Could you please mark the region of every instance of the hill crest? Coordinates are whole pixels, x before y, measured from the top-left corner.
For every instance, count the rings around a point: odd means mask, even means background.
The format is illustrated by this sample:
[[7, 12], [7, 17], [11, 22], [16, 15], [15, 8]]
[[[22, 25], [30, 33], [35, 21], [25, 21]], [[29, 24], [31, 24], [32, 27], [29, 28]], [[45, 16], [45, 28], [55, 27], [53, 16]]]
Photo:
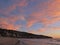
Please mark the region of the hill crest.
[[51, 37], [42, 35], [38, 35], [30, 33], [18, 31], [14, 30], [16, 31], [13, 30], [3, 29], [0, 28], [0, 36], [4, 37], [8, 37], [17, 38], [53, 38]]

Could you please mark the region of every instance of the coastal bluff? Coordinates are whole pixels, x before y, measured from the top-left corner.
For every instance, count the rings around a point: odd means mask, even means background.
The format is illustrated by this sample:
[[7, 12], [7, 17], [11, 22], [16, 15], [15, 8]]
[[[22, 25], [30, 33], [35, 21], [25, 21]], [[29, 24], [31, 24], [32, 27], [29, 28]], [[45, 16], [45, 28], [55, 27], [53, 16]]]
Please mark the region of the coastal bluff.
[[14, 30], [2, 29], [0, 27], [0, 37], [6, 37], [19, 38], [38, 38], [36, 39], [45, 38], [51, 38], [53, 37], [43, 35], [39, 35], [26, 32], [23, 32]]

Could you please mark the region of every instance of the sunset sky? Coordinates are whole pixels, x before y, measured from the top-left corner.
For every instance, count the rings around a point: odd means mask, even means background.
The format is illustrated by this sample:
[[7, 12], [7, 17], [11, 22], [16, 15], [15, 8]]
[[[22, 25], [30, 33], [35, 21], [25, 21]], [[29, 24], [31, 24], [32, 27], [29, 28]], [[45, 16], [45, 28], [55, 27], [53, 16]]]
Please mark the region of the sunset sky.
[[14, 30], [27, 32], [37, 34], [41, 35], [40, 34], [54, 37], [55, 38], [60, 38], [60, 0], [0, 0], [0, 28], [10, 29]]

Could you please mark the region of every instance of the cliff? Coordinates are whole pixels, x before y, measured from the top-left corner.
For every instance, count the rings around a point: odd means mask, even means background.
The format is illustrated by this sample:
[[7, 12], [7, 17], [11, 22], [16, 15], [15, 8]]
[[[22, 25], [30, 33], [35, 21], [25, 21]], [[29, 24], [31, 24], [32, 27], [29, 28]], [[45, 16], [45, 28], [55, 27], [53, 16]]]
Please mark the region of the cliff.
[[25, 32], [17, 31], [5, 29], [1, 29], [0, 27], [0, 37], [3, 36], [1, 37], [6, 37], [19, 38], [53, 38], [51, 37], [42, 35], [38, 35]]

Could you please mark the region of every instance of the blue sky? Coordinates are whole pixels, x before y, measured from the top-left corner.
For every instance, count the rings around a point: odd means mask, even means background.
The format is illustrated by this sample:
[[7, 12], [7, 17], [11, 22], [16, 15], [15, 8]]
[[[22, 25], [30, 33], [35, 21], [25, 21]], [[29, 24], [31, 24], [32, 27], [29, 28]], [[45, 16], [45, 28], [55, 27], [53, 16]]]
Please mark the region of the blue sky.
[[27, 32], [36, 34], [40, 34], [44, 35], [53, 36], [51, 37], [56, 36], [53, 38], [57, 37], [55, 38], [60, 38], [59, 36], [60, 28], [60, 1], [58, 0], [0, 0], [0, 28], [10, 29], [14, 30]]

